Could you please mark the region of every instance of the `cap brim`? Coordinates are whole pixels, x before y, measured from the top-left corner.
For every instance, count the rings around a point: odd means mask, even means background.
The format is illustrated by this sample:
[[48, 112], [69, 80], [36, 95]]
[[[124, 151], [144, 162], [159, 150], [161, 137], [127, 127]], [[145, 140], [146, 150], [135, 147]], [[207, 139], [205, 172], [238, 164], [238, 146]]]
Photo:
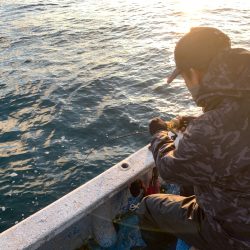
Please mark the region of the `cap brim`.
[[168, 85], [169, 84], [180, 74], [180, 70], [176, 68], [168, 78], [167, 81]]

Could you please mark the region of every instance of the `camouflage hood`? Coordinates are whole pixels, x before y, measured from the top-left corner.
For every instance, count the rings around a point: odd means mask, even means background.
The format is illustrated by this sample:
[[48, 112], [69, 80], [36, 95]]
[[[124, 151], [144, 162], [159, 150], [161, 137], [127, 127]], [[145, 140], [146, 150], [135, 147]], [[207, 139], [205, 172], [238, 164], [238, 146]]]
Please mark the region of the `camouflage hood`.
[[198, 90], [197, 95], [193, 97], [198, 106], [202, 107], [206, 110], [211, 110], [225, 99], [232, 98], [245, 98], [250, 99], [250, 53], [248, 50], [237, 48], [224, 51], [217, 56], [211, 63], [209, 67], [208, 71], [204, 77]]

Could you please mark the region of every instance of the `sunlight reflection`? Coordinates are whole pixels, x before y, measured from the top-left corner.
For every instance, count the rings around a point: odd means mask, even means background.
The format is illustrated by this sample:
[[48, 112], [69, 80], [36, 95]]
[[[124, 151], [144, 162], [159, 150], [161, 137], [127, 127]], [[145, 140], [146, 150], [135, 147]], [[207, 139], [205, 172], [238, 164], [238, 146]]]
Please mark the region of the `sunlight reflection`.
[[11, 155], [16, 155], [23, 154], [27, 152], [26, 145], [21, 141], [12, 141], [10, 142], [0, 143], [0, 157], [9, 157]]
[[10, 132], [16, 130], [18, 130], [18, 125], [17, 127], [18, 120], [10, 117], [9, 116], [8, 120], [0, 121], [0, 129], [1, 133], [5, 133]]
[[26, 171], [30, 169], [32, 169], [32, 165], [30, 164], [28, 164], [30, 160], [31, 159], [28, 159], [24, 160], [10, 162], [11, 169], [12, 167], [14, 171]]
[[187, 1], [185, 0], [179, 0], [177, 3], [177, 8], [178, 8], [186, 13], [194, 13], [203, 9], [207, 7], [208, 7], [209, 3], [213, 2], [213, 0], [208, 1], [192, 0]]
[[49, 147], [50, 146], [52, 137], [54, 136], [55, 131], [54, 129], [46, 139], [46, 141], [45, 141], [43, 146], [45, 147]]

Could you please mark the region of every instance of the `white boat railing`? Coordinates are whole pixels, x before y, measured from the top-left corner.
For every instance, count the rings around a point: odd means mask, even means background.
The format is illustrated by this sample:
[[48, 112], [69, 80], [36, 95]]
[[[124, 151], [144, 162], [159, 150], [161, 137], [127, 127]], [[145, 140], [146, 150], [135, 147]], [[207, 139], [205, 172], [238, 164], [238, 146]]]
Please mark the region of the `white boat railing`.
[[[115, 234], [113, 234], [112, 219], [119, 210], [122, 204], [122, 200], [127, 191], [130, 184], [139, 177], [147, 182], [150, 178], [150, 174], [154, 164], [152, 155], [147, 146], [141, 149], [101, 174], [73, 191], [14, 226], [0, 234], [0, 250], [14, 250], [23, 249], [27, 250], [40, 249], [65, 249], [69, 250], [78, 248], [90, 237], [94, 236], [101, 245], [108, 246], [115, 240]], [[105, 233], [109, 233], [111, 237], [102, 237]]]

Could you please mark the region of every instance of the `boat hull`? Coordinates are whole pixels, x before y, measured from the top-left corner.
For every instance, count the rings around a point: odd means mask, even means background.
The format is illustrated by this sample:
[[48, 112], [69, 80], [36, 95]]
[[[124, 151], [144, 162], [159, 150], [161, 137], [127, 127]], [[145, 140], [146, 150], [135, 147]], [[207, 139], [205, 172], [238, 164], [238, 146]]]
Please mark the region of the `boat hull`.
[[89, 238], [94, 237], [101, 246], [107, 247], [113, 244], [116, 239], [116, 233], [113, 227], [112, 219], [124, 209], [129, 196], [129, 187], [132, 182], [139, 178], [145, 183], [149, 183], [154, 163], [150, 150], [146, 146], [93, 179], [41, 210], [11, 228], [0, 234], [0, 249], [5, 250], [27, 249], [31, 250], [36, 249], [63, 249], [68, 250], [75, 249], [83, 245]]

